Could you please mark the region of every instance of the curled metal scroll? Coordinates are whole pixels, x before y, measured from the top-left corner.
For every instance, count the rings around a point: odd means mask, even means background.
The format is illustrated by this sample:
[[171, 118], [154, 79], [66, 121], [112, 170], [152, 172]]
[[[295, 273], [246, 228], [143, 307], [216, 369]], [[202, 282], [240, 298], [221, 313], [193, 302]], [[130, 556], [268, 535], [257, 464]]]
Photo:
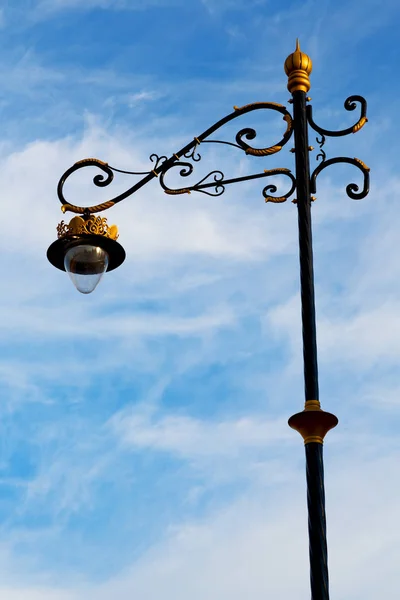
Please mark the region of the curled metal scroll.
[[349, 197], [356, 200], [366, 197], [369, 191], [369, 167], [358, 158], [339, 157], [326, 160], [320, 164], [313, 172], [311, 176], [310, 183], [311, 194], [316, 192], [316, 180], [321, 171], [332, 164], [343, 163], [351, 164], [357, 167], [363, 175], [363, 187], [361, 191], [358, 185], [354, 183], [351, 183], [346, 186], [346, 192]]
[[201, 160], [201, 156], [199, 152], [197, 152], [197, 149], [200, 143], [198, 139], [194, 138], [196, 142], [196, 145], [188, 152], [184, 154], [184, 157], [192, 160], [195, 162], [197, 162]]
[[193, 172], [194, 168], [191, 162], [176, 162], [167, 170], [161, 173], [159, 181], [161, 186], [165, 192], [170, 195], [176, 195], [198, 191], [211, 196], [218, 196], [224, 193], [225, 187], [223, 183], [224, 175], [221, 171], [217, 170], [212, 171], [193, 185], [187, 187], [177, 188], [171, 188], [166, 185], [164, 178], [173, 168], [180, 168], [179, 175], [182, 177], [189, 177]]
[[223, 173], [218, 170], [213, 170], [193, 185], [177, 188], [168, 187], [165, 181], [165, 177], [170, 170], [175, 167], [181, 168], [179, 174], [182, 177], [189, 177], [193, 172], [194, 168], [192, 164], [187, 162], [176, 162], [171, 167], [160, 175], [160, 185], [168, 195], [178, 195], [193, 192], [191, 191], [201, 192], [211, 196], [219, 196], [223, 194], [225, 190], [225, 186], [237, 182], [279, 175], [284, 175], [290, 178], [291, 184], [289, 191], [282, 195], [278, 196], [274, 196], [278, 189], [276, 185], [270, 184], [265, 187], [262, 192], [266, 202], [271, 202], [278, 203], [286, 201], [294, 192], [296, 184], [295, 178], [289, 169], [279, 168], [268, 170], [257, 174], [230, 179], [226, 179]]
[[100, 174], [94, 176], [93, 183], [98, 187], [105, 187], [111, 184], [114, 179], [114, 172], [132, 175], [143, 175], [148, 176], [152, 174], [151, 178], [157, 174], [155, 169], [158, 169], [168, 160], [166, 156], [159, 156], [154, 153], [150, 156], [150, 160], [154, 165], [151, 170], [136, 172], [118, 169], [110, 166], [108, 163], [95, 158], [89, 158], [78, 161], [65, 172], [59, 181], [57, 189], [58, 196], [62, 205], [62, 211], [65, 212], [69, 211], [78, 214], [89, 214], [99, 212], [109, 208], [129, 195], [126, 192], [112, 199], [96, 205], [85, 207], [70, 204], [66, 199], [64, 195], [63, 190], [66, 180], [75, 172], [85, 167], [94, 166], [101, 170], [106, 175]]
[[[244, 150], [247, 154], [255, 156], [267, 156], [279, 152], [282, 148], [289, 140], [292, 134], [293, 122], [290, 114], [283, 105], [275, 103], [267, 103], [269, 104], [268, 108], [280, 112], [287, 124], [286, 130], [281, 140], [275, 144], [271, 146], [263, 148], [255, 148], [249, 145], [245, 140], [253, 140], [256, 138], [257, 134], [256, 130], [252, 128], [244, 128], [238, 132], [235, 139], [238, 146]], [[237, 107], [236, 110], [240, 110]]]
[[322, 160], [323, 163], [326, 159], [326, 153], [323, 149], [326, 139], [324, 135], [322, 134], [321, 133], [321, 138], [316, 137], [316, 141], [318, 144], [320, 149], [318, 155], [317, 153], [316, 159], [317, 161]]
[[[164, 174], [173, 166], [181, 166], [185, 171], [185, 176], [191, 173], [186, 172], [189, 163], [181, 162], [182, 156], [196, 162], [202, 158], [197, 151], [199, 145], [203, 142], [225, 144], [239, 148], [247, 154], [261, 157], [276, 153], [289, 141], [293, 131], [293, 123], [291, 115], [283, 105], [270, 102], [259, 102], [240, 107], [234, 107], [234, 111], [197, 136], [188, 144], [169, 158], [152, 154], [150, 159], [153, 164], [151, 170], [138, 172], [122, 170], [115, 168], [100, 160], [93, 158], [85, 159], [76, 163], [63, 174], [58, 184], [57, 193], [62, 206], [63, 212], [69, 211], [80, 214], [88, 214], [103, 211], [131, 195], [153, 178], [160, 176], [160, 181], [164, 181]], [[68, 178], [78, 170], [89, 166], [98, 168], [103, 172], [93, 177], [93, 183], [98, 187], [106, 187], [112, 183], [115, 172], [139, 176], [143, 177], [126, 191], [101, 204], [85, 207], [70, 203], [64, 196], [64, 186]], [[257, 134], [255, 129], [249, 128], [241, 129], [236, 135], [235, 142], [207, 139], [212, 134], [229, 122], [247, 113], [261, 109], [272, 110], [281, 114], [286, 122], [286, 129], [280, 141], [268, 147], [258, 148], [251, 146], [248, 142], [255, 139]], [[264, 173], [229, 180], [225, 180], [220, 171], [213, 171], [204, 178], [195, 186], [191, 188], [195, 191], [202, 191], [211, 195], [220, 195], [225, 189], [221, 182], [225, 184], [238, 181], [243, 181], [259, 177], [265, 177]], [[164, 190], [168, 193], [184, 193], [171, 190], [165, 186]], [[214, 193], [203, 190], [214, 187]], [[212, 182], [206, 180], [209, 176], [214, 177]]]
[[286, 194], [279, 196], [274, 196], [270, 194], [276, 194], [277, 190], [276, 185], [272, 184], [267, 185], [263, 190], [262, 194], [265, 199], [265, 202], [281, 203], [286, 201], [293, 193], [296, 187], [296, 180], [295, 178], [289, 169], [281, 168], [277, 168], [279, 169], [267, 170], [265, 171], [265, 175], [268, 176], [282, 174], [290, 178], [292, 184], [290, 190]]
[[367, 113], [367, 102], [362, 96], [354, 95], [347, 98], [344, 103], [344, 108], [348, 111], [354, 111], [357, 107], [357, 103], [359, 103], [361, 108], [361, 113], [359, 119], [354, 125], [342, 130], [336, 131], [328, 130], [321, 127], [314, 122], [312, 115], [312, 105], [307, 105], [307, 118], [310, 126], [321, 135], [332, 137], [339, 137], [358, 132], [365, 124], [368, 120], [366, 115]]
[[100, 174], [96, 175], [93, 179], [94, 184], [99, 187], [105, 187], [113, 181], [114, 177], [113, 172], [107, 163], [95, 158], [88, 158], [77, 162], [64, 173], [59, 181], [57, 190], [58, 196], [62, 204], [62, 211], [64, 212], [69, 211], [80, 214], [87, 212], [91, 212], [92, 213], [104, 210], [114, 205], [114, 201], [107, 201], [97, 205], [87, 208], [73, 205], [68, 203], [63, 194], [63, 189], [65, 182], [71, 174], [83, 168], [90, 166], [94, 166], [100, 169], [106, 175]]

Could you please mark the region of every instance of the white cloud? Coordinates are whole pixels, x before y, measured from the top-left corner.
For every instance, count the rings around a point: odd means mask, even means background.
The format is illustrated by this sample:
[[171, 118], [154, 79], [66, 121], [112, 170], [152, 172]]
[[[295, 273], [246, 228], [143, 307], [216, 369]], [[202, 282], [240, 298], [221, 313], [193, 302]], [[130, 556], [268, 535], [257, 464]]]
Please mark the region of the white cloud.
[[[307, 534], [303, 482], [299, 479], [288, 489], [275, 489], [271, 494], [257, 489], [224, 508], [215, 510], [205, 519], [178, 524], [172, 528], [166, 540], [157, 544], [122, 574], [97, 586], [89, 585], [76, 586], [69, 592], [64, 589], [28, 586], [18, 591], [12, 587], [0, 590], [5, 598], [23, 598], [27, 600], [61, 600], [106, 599], [115, 596], [123, 600], [134, 597], [154, 599], [179, 600], [190, 597], [196, 600], [241, 600], [245, 595], [260, 600], [268, 595], [277, 595], [284, 600], [291, 598], [296, 594], [307, 595], [308, 580]], [[399, 456], [395, 453], [389, 457], [377, 458], [368, 463], [349, 457], [347, 461], [331, 460], [326, 475], [328, 494], [327, 510], [331, 593], [339, 600], [345, 600], [350, 595], [357, 600], [375, 600], [380, 593], [390, 600], [397, 599], [398, 531], [396, 526], [398, 483], [393, 475]]]
[[[275, 521], [276, 513], [273, 509], [267, 517], [259, 504], [250, 502], [240, 503], [226, 511], [222, 511], [205, 523], [181, 525], [166, 543], [153, 551], [124, 577], [109, 584], [100, 594], [104, 598], [114, 590], [122, 600], [131, 594], [139, 597], [145, 594], [150, 599], [159, 598], [161, 592], [166, 599], [191, 597], [196, 600], [207, 598], [211, 600], [240, 599], [247, 595], [257, 599], [269, 594], [279, 593], [282, 598], [289, 598], [294, 593], [307, 589], [306, 557], [302, 550], [304, 542], [304, 527], [296, 519], [298, 511], [290, 513], [287, 507], [281, 506], [285, 524], [283, 528]], [[287, 561], [292, 567], [290, 578], [284, 576]], [[283, 541], [289, 539], [293, 540], [289, 545]]]
[[114, 415], [109, 424], [114, 434], [126, 451], [165, 453], [188, 464], [191, 469], [202, 477], [202, 484], [203, 489], [212, 488], [230, 481], [246, 481], [262, 483], [269, 486], [278, 485], [293, 479], [293, 471], [289, 467], [283, 472], [281, 459], [277, 457], [275, 450], [278, 443], [282, 451], [293, 445], [297, 440], [289, 428], [285, 417], [272, 419], [262, 415], [239, 417], [235, 419], [201, 420], [186, 415], [174, 414], [170, 412], [165, 415], [157, 414], [156, 410], [147, 406], [138, 408], [128, 409]]
[[165, 416], [159, 416], [151, 409], [146, 408], [139, 411], [135, 410], [127, 410], [114, 416], [111, 423], [112, 427], [121, 438], [123, 442], [135, 448], [148, 449], [169, 452], [183, 458], [191, 459], [196, 458], [207, 458], [213, 460], [220, 456], [229, 456], [236, 460], [242, 452], [248, 449], [266, 448], [278, 442], [282, 442], [292, 438], [288, 430], [286, 421], [282, 419], [271, 420], [264, 417], [254, 418], [246, 417], [230, 420], [215, 422], [200, 421], [187, 416], [169, 414]]

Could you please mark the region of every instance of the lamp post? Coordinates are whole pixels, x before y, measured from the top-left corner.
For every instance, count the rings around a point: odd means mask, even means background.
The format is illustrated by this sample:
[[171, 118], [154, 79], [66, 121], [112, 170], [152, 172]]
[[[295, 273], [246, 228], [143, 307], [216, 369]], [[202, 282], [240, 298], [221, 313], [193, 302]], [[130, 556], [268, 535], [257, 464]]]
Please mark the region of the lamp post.
[[[312, 241], [311, 210], [318, 174], [327, 167], [336, 163], [349, 163], [358, 168], [363, 178], [362, 189], [355, 183], [347, 184], [346, 191], [351, 199], [363, 199], [369, 192], [369, 169], [360, 159], [345, 157], [327, 158], [323, 148], [327, 137], [338, 137], [358, 132], [366, 122], [366, 100], [360, 96], [350, 96], [344, 103], [345, 110], [352, 111], [360, 106], [360, 116], [354, 125], [344, 130], [333, 131], [322, 128], [314, 122], [310, 100], [306, 95], [310, 88], [311, 59], [301, 51], [297, 41], [296, 50], [285, 60], [285, 71], [288, 77], [288, 90], [292, 94], [293, 116], [283, 105], [270, 102], [259, 102], [239, 107], [203, 132], [170, 157], [150, 155], [151, 168], [146, 172], [123, 171], [97, 159], [90, 158], [77, 162], [65, 172], [58, 183], [58, 195], [64, 212], [69, 211], [77, 215], [67, 224], [62, 221], [58, 226], [58, 238], [49, 248], [47, 254], [49, 261], [58, 269], [67, 270], [79, 291], [89, 293], [95, 288], [104, 272], [117, 268], [125, 260], [125, 251], [117, 241], [118, 231], [116, 225], [108, 226], [105, 218], [95, 215], [130, 196], [153, 179], [157, 177], [165, 193], [172, 195], [200, 192], [217, 197], [225, 192], [225, 186], [244, 181], [280, 176], [288, 178], [289, 190], [277, 196], [277, 185], [269, 183], [261, 192], [266, 202], [282, 203], [296, 193], [295, 203], [298, 210], [299, 244], [305, 394], [305, 409], [289, 418], [289, 425], [301, 434], [305, 445], [311, 592], [311, 600], [329, 600], [329, 595], [323, 463], [323, 441], [326, 433], [338, 424], [337, 417], [321, 409], [319, 399]], [[177, 168], [182, 178], [192, 175], [196, 165], [201, 159], [198, 149], [201, 144], [212, 143], [233, 146], [248, 155], [262, 158], [279, 152], [294, 135], [295, 175], [286, 167], [264, 170], [255, 174], [229, 179], [219, 170], [214, 170], [194, 184], [177, 188], [168, 187], [166, 180], [168, 173]], [[76, 171], [89, 166], [96, 167], [103, 172], [95, 176], [92, 182], [99, 187], [111, 185], [115, 173], [124, 173], [141, 177], [133, 186], [113, 199], [95, 206], [82, 207], [71, 204], [66, 200], [63, 191], [66, 180]], [[256, 130], [244, 127], [236, 134], [235, 141], [213, 139], [212, 135], [226, 124], [248, 113], [260, 110], [271, 110], [282, 115], [287, 127], [280, 141], [266, 148], [255, 148], [249, 143], [256, 138]], [[319, 146], [318, 163], [314, 170], [310, 171], [308, 132], [310, 128], [318, 134], [317, 141]]]

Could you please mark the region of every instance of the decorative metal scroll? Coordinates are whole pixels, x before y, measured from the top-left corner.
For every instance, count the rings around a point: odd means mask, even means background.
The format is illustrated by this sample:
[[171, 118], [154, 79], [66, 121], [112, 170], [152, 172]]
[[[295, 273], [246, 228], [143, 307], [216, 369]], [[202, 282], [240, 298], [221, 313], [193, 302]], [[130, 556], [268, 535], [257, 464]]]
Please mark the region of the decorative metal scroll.
[[367, 102], [362, 96], [354, 95], [347, 98], [344, 103], [344, 108], [348, 111], [354, 111], [357, 107], [358, 102], [361, 106], [361, 113], [359, 119], [354, 125], [342, 130], [336, 131], [328, 130], [321, 127], [314, 122], [312, 115], [312, 105], [307, 105], [307, 119], [309, 124], [315, 131], [324, 136], [335, 137], [339, 137], [358, 132], [365, 124], [368, 120], [366, 116], [367, 110]]
[[340, 163], [346, 163], [354, 165], [362, 172], [363, 178], [363, 186], [361, 192], [358, 185], [354, 183], [347, 184], [346, 192], [349, 197], [353, 199], [362, 199], [369, 193], [369, 167], [358, 158], [340, 157], [326, 159], [326, 153], [323, 147], [326, 141], [326, 136], [333, 137], [339, 137], [358, 132], [364, 126], [367, 121], [367, 102], [362, 96], [354, 95], [347, 98], [344, 103], [344, 108], [348, 111], [354, 111], [360, 104], [360, 116], [357, 122], [353, 125], [345, 129], [336, 131], [324, 129], [315, 123], [312, 116], [312, 105], [307, 105], [307, 118], [309, 125], [321, 136], [316, 138], [318, 144], [320, 149], [316, 157], [317, 161], [321, 161], [311, 175], [310, 182], [310, 189], [312, 194], [316, 192], [316, 180], [319, 174], [323, 170], [330, 165]]
[[[265, 187], [262, 193], [266, 201], [275, 202], [285, 202], [295, 190], [296, 182], [290, 170], [285, 168], [266, 170], [255, 174], [227, 179], [220, 169], [212, 171], [193, 184], [174, 188], [166, 183], [167, 174], [179, 168], [179, 175], [184, 178], [194, 174], [194, 167], [202, 158], [198, 148], [202, 144], [223, 144], [234, 147], [252, 156], [265, 157], [279, 152], [289, 140], [293, 132], [293, 118], [283, 105], [270, 102], [259, 102], [240, 107], [234, 107], [234, 111], [213, 125], [177, 152], [170, 157], [154, 154], [150, 156], [151, 168], [143, 171], [130, 171], [118, 169], [98, 159], [90, 158], [79, 161], [66, 171], [59, 181], [57, 192], [64, 212], [69, 211], [79, 214], [90, 214], [105, 210], [133, 194], [153, 178], [158, 177], [164, 192], [170, 195], [175, 195], [193, 192], [200, 192], [212, 196], [219, 196], [225, 192], [226, 186], [234, 183], [279, 175], [284, 175], [291, 180], [290, 189], [285, 194], [277, 195], [277, 187], [271, 184]], [[350, 127], [337, 131], [327, 130], [316, 124], [313, 119], [311, 106], [307, 105], [307, 119], [310, 127], [318, 133], [317, 141], [320, 149], [316, 159], [321, 162], [311, 175], [311, 194], [316, 192], [316, 178], [323, 169], [335, 163], [350, 163], [360, 169], [363, 175], [363, 186], [361, 192], [355, 183], [349, 184], [346, 189], [348, 195], [355, 200], [367, 196], [369, 185], [369, 169], [363, 162], [355, 158], [342, 157], [327, 159], [324, 148], [326, 136], [337, 137], [358, 132], [367, 121], [366, 113], [367, 105], [363, 97], [355, 95], [346, 99], [344, 106], [347, 111], [353, 111], [360, 105], [360, 115], [358, 121]], [[115, 173], [129, 174], [141, 178], [126, 191], [102, 203], [87, 207], [72, 204], [67, 201], [64, 195], [64, 186], [68, 178], [77, 171], [87, 167], [95, 167], [102, 172], [94, 176], [93, 183], [98, 187], [107, 187], [113, 182]], [[257, 133], [255, 129], [247, 127], [238, 131], [233, 141], [209, 138], [218, 130], [228, 123], [245, 114], [258, 110], [270, 110], [280, 113], [286, 122], [286, 128], [280, 140], [269, 146], [259, 148], [249, 144], [256, 139]]]
[[[275, 169], [237, 178], [226, 178], [221, 171], [213, 171], [192, 186], [173, 189], [165, 185], [165, 175], [172, 167], [180, 167], [180, 176], [185, 177], [193, 173], [193, 164], [182, 159], [187, 159], [197, 163], [202, 159], [198, 150], [199, 144], [206, 143], [225, 144], [239, 149], [252, 156], [263, 157], [279, 152], [289, 140], [293, 131], [293, 123], [291, 115], [283, 105], [270, 102], [260, 102], [240, 107], [234, 107], [234, 111], [213, 125], [180, 150], [169, 157], [153, 154], [149, 157], [153, 167], [146, 171], [127, 171], [115, 168], [104, 162], [94, 158], [85, 159], [76, 163], [64, 173], [59, 182], [57, 191], [62, 207], [63, 212], [69, 211], [79, 214], [89, 214], [105, 210], [131, 195], [152, 179], [159, 176], [161, 185], [165, 192], [169, 194], [181, 194], [190, 191], [198, 191], [215, 196], [221, 195], [225, 190], [225, 186], [230, 184], [279, 174], [288, 175], [293, 180], [290, 193], [275, 197], [268, 194], [268, 189], [273, 195], [277, 190], [276, 186], [268, 186], [263, 191], [264, 198], [269, 201], [280, 202], [286, 200], [294, 190], [295, 180], [288, 169]], [[126, 191], [101, 204], [85, 207], [69, 203], [64, 195], [64, 187], [67, 180], [72, 174], [81, 169], [89, 166], [98, 168], [103, 172], [93, 177], [93, 183], [98, 187], [106, 187], [112, 183], [115, 173], [120, 173], [143, 177]], [[274, 111], [280, 113], [286, 122], [286, 128], [280, 140], [272, 145], [260, 149], [249, 144], [258, 137], [256, 130], [252, 128], [243, 128], [235, 135], [235, 142], [226, 140], [206, 139], [229, 122], [247, 113], [261, 109]]]
[[323, 149], [326, 139], [324, 135], [322, 134], [321, 133], [321, 138], [316, 137], [316, 140], [319, 146], [320, 150], [316, 157], [316, 159], [317, 161], [322, 160], [322, 162], [325, 161], [326, 157], [326, 154], [324, 150]]
[[111, 184], [114, 179], [114, 173], [118, 173], [141, 176], [145, 176], [140, 187], [157, 175], [157, 170], [160, 170], [163, 164], [168, 160], [166, 156], [159, 156], [154, 153], [150, 156], [150, 160], [154, 165], [154, 169], [147, 171], [130, 171], [118, 169], [109, 165], [105, 162], [95, 158], [88, 158], [77, 162], [66, 171], [59, 180], [57, 191], [58, 196], [62, 205], [62, 212], [68, 211], [79, 214], [90, 214], [108, 209], [128, 196], [132, 193], [131, 189], [116, 197], [100, 204], [88, 207], [77, 206], [69, 203], [64, 196], [63, 190], [66, 180], [75, 172], [83, 168], [90, 167], [96, 167], [105, 173], [105, 175], [101, 174], [96, 175], [93, 179], [93, 183], [98, 187], [106, 187]]
[[287, 176], [291, 181], [291, 186], [288, 192], [279, 196], [272, 196], [278, 191], [276, 185], [270, 184], [264, 188], [262, 194], [266, 201], [278, 203], [286, 200], [294, 193], [296, 182], [295, 178], [289, 169], [279, 168], [268, 170], [264, 170], [264, 172], [247, 176], [229, 179], [225, 179], [224, 175], [221, 171], [217, 170], [212, 171], [196, 183], [190, 186], [174, 189], [167, 186], [165, 182], [165, 176], [172, 168], [177, 167], [181, 168], [179, 175], [182, 177], [187, 177], [193, 173], [194, 168], [191, 163], [183, 162], [176, 162], [167, 170], [160, 174], [160, 185], [167, 194], [174, 195], [194, 192], [201, 192], [211, 196], [221, 196], [225, 191], [225, 186], [234, 183], [242, 181], [274, 176], [281, 175]]
[[346, 186], [346, 192], [349, 197], [357, 200], [366, 197], [369, 191], [369, 167], [358, 158], [338, 157], [326, 160], [320, 164], [313, 172], [311, 176], [310, 184], [311, 193], [316, 193], [316, 180], [320, 172], [330, 165], [338, 163], [347, 163], [355, 166], [363, 173], [363, 187], [361, 191], [359, 191], [359, 187], [356, 183], [351, 183]]

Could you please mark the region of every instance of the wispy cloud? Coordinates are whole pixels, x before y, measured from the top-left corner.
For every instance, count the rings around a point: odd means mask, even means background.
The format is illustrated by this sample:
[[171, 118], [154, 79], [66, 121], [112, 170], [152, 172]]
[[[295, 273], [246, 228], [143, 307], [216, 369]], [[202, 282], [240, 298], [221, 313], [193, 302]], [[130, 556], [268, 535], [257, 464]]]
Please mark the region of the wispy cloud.
[[123, 442], [133, 447], [170, 452], [184, 458], [230, 456], [237, 457], [244, 448], [251, 448], [264, 447], [289, 438], [285, 421], [284, 428], [282, 421], [267, 420], [263, 418], [256, 419], [243, 417], [236, 420], [213, 423], [202, 422], [187, 416], [170, 414], [158, 418], [147, 408], [140, 413], [128, 411], [115, 415], [112, 420], [111, 424], [116, 433], [120, 436]]
[[37, 0], [35, 11], [38, 15], [42, 16], [60, 11], [72, 10], [87, 11], [93, 9], [98, 9], [119, 10], [123, 11], [130, 10], [144, 10], [155, 7], [167, 7], [179, 5], [182, 0], [146, 0], [142, 2], [138, 0], [89, 0], [83, 4], [78, 0]]

